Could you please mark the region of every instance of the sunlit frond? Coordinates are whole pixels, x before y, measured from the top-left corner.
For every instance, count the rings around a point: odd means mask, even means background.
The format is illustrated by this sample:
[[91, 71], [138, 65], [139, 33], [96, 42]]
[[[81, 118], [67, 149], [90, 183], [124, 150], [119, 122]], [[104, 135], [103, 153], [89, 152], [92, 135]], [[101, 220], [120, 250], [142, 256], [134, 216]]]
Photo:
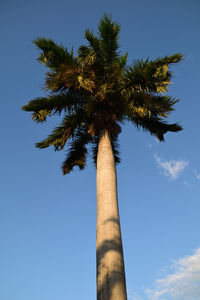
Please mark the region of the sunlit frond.
[[31, 101], [26, 105], [21, 108], [26, 111], [33, 111], [32, 118], [37, 122], [42, 122], [46, 121], [46, 117], [56, 113], [60, 114], [64, 109], [65, 112], [69, 112], [74, 109], [78, 108], [82, 106], [82, 98], [77, 94], [68, 92], [66, 93], [54, 94], [50, 95], [47, 97], [39, 97]]
[[84, 114], [82, 110], [77, 110], [75, 113], [65, 116], [60, 126], [56, 127], [52, 132], [47, 138], [40, 142], [36, 143], [36, 147], [42, 149], [50, 146], [54, 146], [55, 150], [62, 150], [64, 147], [67, 141], [70, 137], [73, 137], [75, 132], [77, 128], [81, 127], [81, 123], [83, 123], [84, 119]]
[[38, 48], [42, 50], [42, 54], [41, 52], [37, 60], [41, 63], [45, 64], [45, 65], [54, 70], [57, 70], [62, 64], [71, 65], [77, 65], [78, 63], [77, 59], [73, 57], [73, 50], [69, 51], [62, 44], [58, 44], [53, 41], [53, 40], [42, 37], [34, 40], [33, 42]]
[[141, 112], [141, 116], [144, 115], [142, 116], [148, 115], [150, 118], [151, 114], [153, 116], [157, 116], [167, 117], [170, 112], [174, 110], [174, 106], [179, 100], [166, 95], [158, 95], [147, 93], [140, 91], [142, 92], [133, 92], [130, 97], [129, 100], [129, 107], [133, 112], [133, 113], [138, 111], [138, 113]]
[[78, 58], [82, 63], [92, 65], [90, 64], [94, 63], [96, 56], [96, 54], [94, 50], [89, 48], [88, 46], [82, 45], [81, 45], [78, 50]]
[[172, 73], [169, 69], [170, 64], [179, 62], [182, 58], [182, 55], [180, 53], [170, 56], [165, 56], [163, 59], [159, 58], [153, 61], [148, 59], [144, 60], [135, 60], [132, 65], [126, 71], [126, 75], [125, 79], [127, 88], [132, 89], [139, 91], [148, 91], [158, 93], [163, 93], [167, 92], [169, 84], [171, 83]]

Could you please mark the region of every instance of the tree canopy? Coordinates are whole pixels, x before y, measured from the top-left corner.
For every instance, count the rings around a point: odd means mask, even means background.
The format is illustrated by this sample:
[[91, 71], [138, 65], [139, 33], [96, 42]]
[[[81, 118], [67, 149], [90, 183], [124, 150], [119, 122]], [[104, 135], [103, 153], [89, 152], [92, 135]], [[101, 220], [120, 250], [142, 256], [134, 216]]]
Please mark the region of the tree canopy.
[[37, 122], [45, 122], [47, 118], [55, 114], [60, 115], [62, 119], [61, 124], [53, 130], [47, 138], [35, 145], [40, 149], [53, 146], [56, 151], [61, 150], [69, 143], [67, 156], [62, 166], [63, 174], [69, 173], [75, 165], [84, 170], [88, 151], [88, 145], [92, 144], [92, 155], [95, 163], [97, 154], [99, 135], [102, 130], [108, 131], [110, 136], [116, 164], [120, 161], [118, 149], [118, 136], [121, 130], [121, 124], [125, 121], [131, 121], [138, 129], [142, 129], [157, 137], [159, 141], [164, 141], [164, 134], [169, 131], [174, 132], [180, 131], [182, 127], [176, 123], [170, 124], [165, 120], [174, 109], [174, 105], [179, 101], [165, 94], [167, 93], [173, 74], [169, 66], [182, 60], [183, 56], [179, 53], [152, 60], [134, 60], [131, 65], [127, 65], [127, 53], [123, 55], [120, 52], [119, 41], [120, 25], [105, 14], [100, 20], [98, 27], [98, 31], [96, 35], [90, 30], [85, 30], [85, 37], [88, 45], [81, 45], [75, 55], [73, 49], [69, 50], [61, 44], [57, 43], [50, 39], [42, 37], [35, 39], [34, 43], [40, 50], [38, 61], [48, 67], [44, 87], [49, 93], [46, 97], [39, 97], [30, 101], [27, 105], [23, 106], [23, 110], [32, 112], [32, 119]]

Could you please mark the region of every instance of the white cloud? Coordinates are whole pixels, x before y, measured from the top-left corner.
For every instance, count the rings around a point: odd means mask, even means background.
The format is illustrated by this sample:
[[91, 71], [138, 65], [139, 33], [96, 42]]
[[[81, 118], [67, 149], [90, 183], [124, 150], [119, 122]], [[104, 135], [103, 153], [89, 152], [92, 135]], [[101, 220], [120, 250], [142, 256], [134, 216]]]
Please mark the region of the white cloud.
[[180, 174], [185, 168], [189, 163], [189, 162], [182, 160], [169, 160], [169, 161], [162, 159], [156, 154], [155, 153], [154, 157], [159, 167], [163, 169], [164, 171], [164, 175], [174, 180], [177, 179]]
[[200, 180], [200, 174], [198, 174], [196, 170], [193, 170], [193, 171], [195, 175], [196, 179]]
[[127, 298], [128, 296], [128, 300], [143, 300], [140, 296], [135, 293], [132, 292], [128, 290], [127, 295], [128, 293]]
[[173, 273], [170, 274], [163, 278], [155, 280], [155, 289], [151, 290], [146, 290], [146, 292], [148, 299], [155, 300], [165, 300], [169, 299], [176, 300], [200, 300], [200, 248], [195, 251], [194, 255], [184, 257], [173, 263]]
[[188, 180], [187, 182], [186, 180], [182, 182], [182, 184], [187, 185], [189, 185]]

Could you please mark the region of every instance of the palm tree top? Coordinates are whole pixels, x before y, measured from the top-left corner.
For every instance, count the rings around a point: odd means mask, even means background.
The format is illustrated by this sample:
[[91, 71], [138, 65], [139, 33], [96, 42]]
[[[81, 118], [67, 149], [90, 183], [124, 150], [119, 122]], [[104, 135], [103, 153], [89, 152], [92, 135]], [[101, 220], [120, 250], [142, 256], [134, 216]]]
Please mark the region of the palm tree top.
[[47, 118], [55, 114], [62, 115], [62, 123], [45, 139], [35, 145], [39, 148], [45, 148], [52, 145], [57, 150], [62, 150], [67, 142], [68, 153], [62, 167], [64, 174], [69, 173], [75, 165], [82, 169], [86, 166], [87, 145], [91, 143], [94, 161], [96, 161], [97, 150], [100, 132], [107, 130], [110, 136], [116, 164], [119, 162], [119, 154], [117, 144], [118, 136], [121, 130], [121, 124], [125, 121], [131, 121], [138, 129], [142, 129], [157, 137], [160, 141], [164, 141], [164, 134], [169, 131], [176, 132], [183, 128], [177, 123], [170, 124], [165, 121], [170, 112], [174, 110], [174, 105], [179, 100], [166, 95], [173, 74], [170, 68], [171, 64], [178, 63], [183, 57], [180, 53], [153, 60], [134, 60], [131, 65], [127, 65], [127, 58], [128, 54], [122, 55], [119, 48], [119, 41], [120, 25], [111, 19], [108, 15], [104, 15], [99, 21], [97, 36], [90, 30], [85, 30], [85, 37], [88, 45], [81, 45], [75, 56], [73, 49], [69, 51], [66, 47], [51, 40], [43, 37], [35, 39], [34, 43], [41, 51], [37, 60], [49, 68], [46, 74], [44, 87], [50, 94], [45, 97], [39, 97], [30, 101], [27, 105], [23, 106], [23, 110], [32, 112], [32, 119], [37, 122], [45, 122]]

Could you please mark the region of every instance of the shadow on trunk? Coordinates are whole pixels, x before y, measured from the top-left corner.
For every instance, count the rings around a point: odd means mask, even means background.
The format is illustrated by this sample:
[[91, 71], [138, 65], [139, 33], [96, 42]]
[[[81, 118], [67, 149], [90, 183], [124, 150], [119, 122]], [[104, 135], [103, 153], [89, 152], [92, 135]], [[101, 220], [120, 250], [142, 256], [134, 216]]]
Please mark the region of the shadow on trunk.
[[[108, 300], [112, 299], [113, 289], [118, 285], [125, 285], [125, 278], [123, 261], [122, 256], [123, 258], [123, 253], [121, 240], [121, 236], [117, 237], [108, 240], [104, 240], [101, 245], [96, 251], [97, 259], [97, 280], [99, 281], [97, 295], [97, 300]], [[110, 218], [103, 223], [112, 222], [114, 227], [118, 226], [120, 231], [120, 226], [119, 221], [115, 218]], [[114, 267], [109, 271], [110, 268], [105, 264], [104, 259], [106, 256], [111, 258], [110, 261], [111, 265], [114, 261]], [[116, 256], [114, 260], [112, 259], [113, 255]]]

